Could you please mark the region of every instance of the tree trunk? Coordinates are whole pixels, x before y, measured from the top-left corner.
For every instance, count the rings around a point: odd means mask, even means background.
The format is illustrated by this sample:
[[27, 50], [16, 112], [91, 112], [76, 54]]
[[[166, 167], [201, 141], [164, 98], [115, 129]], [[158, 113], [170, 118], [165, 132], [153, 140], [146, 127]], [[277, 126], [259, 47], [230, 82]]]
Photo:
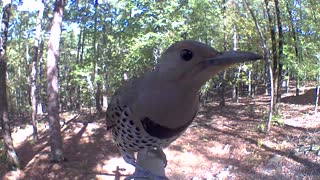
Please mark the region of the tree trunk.
[[50, 141], [49, 141], [51, 149], [51, 160], [54, 162], [59, 162], [64, 160], [63, 149], [63, 142], [61, 134], [59, 115], [59, 91], [58, 84], [59, 84], [58, 73], [59, 46], [61, 31], [62, 20], [64, 7], [66, 3], [66, 0], [56, 0], [55, 5], [53, 18], [50, 32], [49, 45], [47, 60], [47, 84], [48, 106], [48, 112], [50, 137]]
[[[296, 29], [294, 25], [294, 19], [292, 15], [291, 9], [292, 9], [289, 4], [289, 2], [286, 2], [287, 10], [290, 20], [291, 33], [294, 41], [294, 45], [295, 51], [296, 61], [298, 65], [300, 62], [299, 48], [297, 35], [296, 34]], [[300, 78], [297, 72], [296, 73], [296, 96], [299, 96], [300, 94]]]
[[[275, 0], [275, 4], [277, 20], [278, 32], [278, 58], [279, 56], [278, 63], [278, 68], [276, 74], [277, 78], [276, 101], [275, 105], [278, 106], [281, 100], [281, 91], [282, 75], [282, 71], [283, 65], [281, 62], [283, 55], [283, 33], [281, 17], [280, 9], [278, 0]], [[275, 110], [279, 111], [279, 107], [275, 107]], [[278, 111], [277, 113], [279, 113]]]
[[289, 68], [287, 68], [286, 72], [287, 70], [286, 75], [285, 84], [286, 88], [285, 86], [286, 90], [286, 93], [289, 93], [290, 81], [290, 75]]
[[315, 102], [314, 113], [317, 114], [317, 111], [319, 103], [319, 100], [320, 96], [319, 98], [320, 84], [320, 59], [318, 59], [317, 65], [319, 69], [318, 70], [317, 79], [317, 83], [315, 97]]
[[233, 93], [234, 93], [233, 97], [233, 101], [238, 103], [239, 102], [239, 98], [240, 94], [239, 96], [240, 90], [239, 84], [240, 80], [240, 75], [242, 67], [241, 63], [238, 68], [238, 70], [236, 74], [235, 81], [233, 89]]
[[222, 76], [221, 81], [222, 81], [219, 88], [220, 98], [221, 98], [220, 101], [219, 105], [221, 106], [225, 106], [225, 94], [226, 78], [227, 70], [224, 70]]
[[45, 83], [41, 83], [44, 81], [40, 81], [43, 79], [44, 69], [44, 62], [43, 57], [44, 47], [44, 43], [45, 42], [41, 41], [40, 46], [38, 57], [39, 61], [38, 68], [39, 66], [39, 71], [38, 75], [40, 80], [37, 87], [37, 93], [39, 98], [38, 100], [37, 111], [38, 115], [43, 115], [43, 112], [46, 111], [45, 107], [45, 101], [46, 97], [43, 96], [43, 89], [45, 89]]
[[31, 74], [30, 67], [31, 62], [30, 61], [29, 46], [29, 42], [27, 38], [25, 41], [25, 48], [26, 46], [25, 53], [25, 65], [26, 63], [25, 69], [26, 67], [25, 74], [26, 72], [25, 76], [27, 77], [30, 88], [27, 88], [27, 97], [26, 95], [29, 104], [30, 106], [32, 105], [31, 98], [31, 86], [30, 86], [32, 83], [32, 77], [29, 75]]
[[[220, 98], [221, 98], [220, 101], [219, 105], [221, 106], [225, 106], [225, 93], [226, 79], [227, 69], [223, 71], [223, 73], [220, 86], [219, 88]], [[227, 5], [226, 7], [226, 2], [227, 1], [223, 0], [222, 5], [222, 9], [223, 21], [224, 43], [224, 51], [226, 51], [227, 47], [227, 41], [226, 28], [225, 13]]]
[[31, 115], [33, 128], [33, 139], [36, 143], [38, 140], [38, 132], [37, 128], [38, 124], [37, 119], [37, 65], [39, 50], [41, 27], [41, 23], [43, 15], [43, 11], [44, 9], [42, 5], [42, 8], [39, 9], [38, 15], [36, 23], [36, 29], [35, 40], [33, 50], [34, 48], [34, 55], [32, 64], [31, 79], [31, 103], [32, 111]]
[[[257, 85], [259, 81], [259, 77], [258, 73], [254, 73], [254, 75], [252, 79], [253, 79], [252, 86], [252, 92], [251, 97], [254, 98], [256, 96], [257, 90], [258, 85]], [[255, 72], [256, 72], [260, 71], [258, 70], [258, 66], [256, 65], [254, 65], [254, 68], [253, 68]]]
[[[84, 45], [85, 37], [85, 26], [84, 26], [80, 28], [80, 31], [78, 43], [77, 59], [77, 63], [82, 63], [83, 59], [84, 49], [85, 43]], [[76, 109], [79, 110], [81, 109], [82, 102], [81, 95], [81, 86], [78, 84], [77, 84], [75, 89], [76, 97]]]
[[317, 110], [319, 102], [319, 93], [320, 89], [319, 91], [320, 88], [319, 81], [317, 86], [316, 86], [315, 101], [314, 113], [317, 114]]
[[268, 86], [269, 88], [268, 82], [268, 78], [267, 80], [268, 76], [268, 70], [267, 63], [264, 67], [264, 76], [265, 78], [263, 80], [264, 84], [263, 82], [264, 86], [265, 90], [264, 88], [265, 92], [264, 95], [268, 95], [269, 93]]
[[36, 91], [37, 91], [36, 87], [37, 87], [36, 83], [37, 79], [37, 59], [38, 47], [34, 47], [35, 52], [35, 56], [32, 63], [32, 70], [31, 74], [32, 78], [31, 83], [31, 115], [33, 130], [33, 138], [34, 142], [37, 142], [38, 140], [38, 136], [37, 123], [38, 125], [37, 118], [37, 95]]
[[[77, 51], [77, 58], [76, 60], [79, 65], [80, 62], [81, 46], [82, 38], [83, 31], [81, 27], [80, 26], [80, 31], [78, 40]], [[76, 101], [76, 109], [79, 110], [80, 110], [81, 99], [79, 98], [81, 98], [80, 93], [80, 88], [79, 84], [76, 84], [75, 87], [76, 99], [75, 103]]]
[[18, 157], [14, 148], [13, 141], [11, 135], [10, 123], [8, 110], [7, 93], [6, 81], [7, 67], [7, 62], [8, 58], [6, 56], [8, 33], [9, 24], [11, 9], [11, 5], [10, 1], [8, 2], [4, 2], [3, 6], [3, 10], [2, 13], [3, 13], [1, 25], [1, 35], [2, 41], [0, 47], [1, 47], [0, 56], [0, 112], [0, 116], [1, 130], [4, 142], [4, 146], [6, 155], [10, 168], [14, 169], [19, 168], [20, 168], [20, 162]]
[[269, 59], [267, 59], [267, 63], [269, 75], [270, 83], [270, 100], [268, 116], [267, 125], [266, 133], [268, 136], [271, 130], [271, 125], [273, 113], [274, 97], [274, 87], [272, 82], [273, 78], [273, 76], [271, 64], [271, 60]]
[[[273, 76], [273, 81], [270, 83], [273, 83], [273, 87], [274, 92], [270, 92], [272, 93], [277, 97], [277, 91], [279, 88], [278, 86], [279, 82], [279, 78], [278, 74], [279, 68], [279, 62], [277, 50], [276, 39], [276, 35], [274, 26], [273, 22], [273, 17], [271, 14], [269, 6], [269, 0], [264, 0], [266, 9], [267, 10], [267, 14], [269, 25], [269, 29], [271, 37], [272, 52], [273, 64], [273, 72], [272, 70]], [[273, 108], [275, 109], [272, 109], [276, 112], [278, 111], [277, 108], [278, 108], [277, 101], [274, 101]]]
[[16, 90], [17, 97], [16, 104], [17, 102], [18, 113], [19, 115], [18, 116], [19, 118], [22, 117], [22, 100], [21, 93], [22, 85], [21, 80], [22, 82], [21, 78], [22, 80], [21, 73], [21, 67], [18, 67], [18, 80], [19, 86]]
[[94, 78], [95, 88], [94, 86], [95, 92], [95, 103], [98, 114], [102, 114], [102, 107], [100, 102], [101, 92], [101, 83], [100, 79], [97, 79], [97, 78], [99, 74], [98, 62], [99, 60], [99, 49], [97, 41], [97, 24], [98, 16], [97, 18], [98, 8], [98, 1], [96, 0], [94, 5], [95, 9], [94, 20], [94, 37], [93, 41], [94, 53], [94, 65], [95, 63], [94, 70]]
[[298, 77], [296, 77], [296, 96], [299, 96], [300, 94], [300, 78]]
[[[238, 102], [238, 84], [240, 75], [241, 67], [241, 63], [240, 66], [239, 65], [238, 70], [233, 79], [232, 90], [232, 98], [233, 102]], [[237, 49], [238, 36], [237, 33], [237, 28], [236, 24], [234, 24], [233, 29], [233, 50], [236, 51]]]
[[236, 100], [237, 96], [237, 85], [235, 81], [232, 85], [232, 101], [234, 102], [238, 101]]
[[259, 34], [260, 38], [264, 53], [264, 60], [266, 60], [269, 77], [270, 85], [270, 99], [268, 117], [267, 124], [267, 128], [266, 133], [267, 135], [270, 133], [271, 129], [271, 124], [273, 112], [274, 98], [274, 93], [273, 95], [274, 90], [273, 83], [273, 75], [272, 70], [271, 61], [268, 48], [267, 47], [267, 43], [255, 16], [254, 12], [251, 7], [250, 3], [246, 0], [243, 2], [245, 2], [255, 23], [256, 28]]
[[252, 95], [252, 71], [250, 70], [248, 70], [248, 82], [247, 95], [250, 96]]

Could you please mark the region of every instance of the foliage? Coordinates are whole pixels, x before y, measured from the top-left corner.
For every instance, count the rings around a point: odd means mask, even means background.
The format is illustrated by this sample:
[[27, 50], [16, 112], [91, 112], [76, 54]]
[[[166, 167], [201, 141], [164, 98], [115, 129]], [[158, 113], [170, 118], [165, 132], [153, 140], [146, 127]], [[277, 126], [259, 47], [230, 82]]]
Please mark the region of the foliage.
[[275, 114], [274, 116], [273, 114], [272, 121], [273, 125], [275, 125], [284, 126], [285, 124], [283, 120], [283, 117], [280, 115]]
[[[59, 67], [61, 102], [68, 105], [72, 108], [72, 104], [79, 103], [83, 106], [93, 105], [95, 91], [98, 82], [102, 83], [102, 95], [110, 96], [123, 82], [125, 74], [130, 78], [139, 76], [143, 73], [152, 69], [159, 59], [161, 54], [171, 43], [185, 38], [201, 41], [213, 46], [220, 51], [234, 49], [248, 50], [262, 53], [259, 37], [255, 29], [255, 25], [245, 4], [240, 0], [205, 0], [201, 1], [189, 0], [158, 1], [154, 2], [145, 0], [97, 1], [82, 0], [78, 1], [69, 1], [64, 14]], [[286, 0], [280, 2], [280, 6], [284, 35], [284, 55], [281, 60], [287, 78], [292, 78], [306, 80], [315, 80], [320, 72], [319, 59], [319, 27], [317, 23], [319, 19], [319, 4], [314, 1], [304, 0], [300, 1]], [[32, 47], [34, 42], [37, 11], [19, 11], [13, 7], [11, 26], [16, 26], [9, 31], [10, 42], [8, 49], [9, 62], [8, 67], [8, 89], [10, 100], [10, 111], [15, 112], [28, 112], [30, 108], [29, 101], [31, 64], [34, 53]], [[227, 89], [235, 84], [249, 86], [248, 71], [252, 72], [251, 84], [260, 83], [265, 79], [265, 68], [263, 63], [253, 64], [248, 63], [241, 65], [240, 69], [233, 67], [228, 70], [226, 81]], [[271, 46], [266, 15], [265, 4], [261, 1], [251, 0], [252, 7], [266, 36], [268, 46]], [[48, 32], [52, 16], [53, 1], [47, 1], [42, 24], [43, 29], [41, 33], [42, 47], [42, 53], [47, 50]], [[41, 103], [46, 103], [44, 65], [46, 61], [45, 53], [38, 61], [39, 74], [38, 79], [39, 89], [38, 94]], [[221, 85], [218, 78], [214, 78], [201, 89], [201, 94], [206, 94]], [[275, 16], [274, 4], [270, 3], [271, 14]], [[298, 57], [295, 48], [295, 43], [298, 43]], [[294, 40], [293, 32], [297, 33]]]
[[4, 147], [5, 149], [3, 139], [1, 139], [0, 144], [0, 160], [3, 158], [1, 158], [4, 154]]
[[262, 147], [264, 141], [262, 140], [264, 139], [259, 138], [257, 141], [257, 145], [259, 149]]
[[258, 128], [259, 132], [265, 133], [266, 131], [266, 127], [265, 123], [262, 123], [258, 125]]

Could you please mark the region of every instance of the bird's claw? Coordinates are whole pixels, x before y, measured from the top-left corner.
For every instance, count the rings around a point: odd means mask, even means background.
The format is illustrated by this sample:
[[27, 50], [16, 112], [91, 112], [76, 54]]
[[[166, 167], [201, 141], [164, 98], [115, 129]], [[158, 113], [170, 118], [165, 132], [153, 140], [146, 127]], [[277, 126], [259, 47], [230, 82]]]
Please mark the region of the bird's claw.
[[169, 180], [168, 178], [164, 176], [160, 176], [152, 173], [148, 171], [139, 169], [140, 170], [133, 172], [135, 173], [125, 178], [125, 180], [139, 179], [154, 180]]
[[167, 160], [166, 155], [161, 148], [155, 148], [154, 150], [153, 148], [151, 152], [158, 156], [159, 158], [163, 160], [164, 166], [165, 168], [167, 165]]

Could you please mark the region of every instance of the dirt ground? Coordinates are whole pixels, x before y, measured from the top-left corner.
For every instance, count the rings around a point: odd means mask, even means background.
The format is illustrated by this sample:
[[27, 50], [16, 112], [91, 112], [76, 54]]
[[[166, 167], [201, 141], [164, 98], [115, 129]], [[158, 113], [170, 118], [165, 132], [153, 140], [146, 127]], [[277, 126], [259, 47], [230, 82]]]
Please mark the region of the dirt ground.
[[[195, 180], [206, 179], [210, 180], [215, 179], [320, 179], [320, 112], [315, 116], [313, 107], [313, 96], [312, 88], [298, 98], [290, 94], [285, 94], [280, 105], [281, 115], [276, 117], [277, 121], [272, 124], [271, 135], [267, 136], [261, 131], [265, 128], [269, 97], [263, 95], [253, 98], [240, 98], [239, 102], [235, 103], [228, 100], [225, 107], [220, 107], [217, 102], [203, 105], [194, 122], [180, 138], [169, 146], [165, 151], [168, 161], [168, 165], [166, 169], [166, 174], [169, 179], [180, 180], [190, 179]], [[61, 126], [64, 139], [64, 150], [66, 161], [58, 164], [50, 163], [47, 126], [42, 126], [40, 133], [40, 139], [37, 144], [32, 141], [32, 127], [28, 125], [14, 129], [13, 136], [16, 148], [23, 165], [23, 170], [8, 172], [6, 164], [0, 158], [0, 179], [53, 180], [93, 180], [122, 179], [135, 170], [124, 162], [111, 139], [110, 134], [106, 129], [104, 117], [99, 117], [69, 112], [60, 114], [66, 122]]]

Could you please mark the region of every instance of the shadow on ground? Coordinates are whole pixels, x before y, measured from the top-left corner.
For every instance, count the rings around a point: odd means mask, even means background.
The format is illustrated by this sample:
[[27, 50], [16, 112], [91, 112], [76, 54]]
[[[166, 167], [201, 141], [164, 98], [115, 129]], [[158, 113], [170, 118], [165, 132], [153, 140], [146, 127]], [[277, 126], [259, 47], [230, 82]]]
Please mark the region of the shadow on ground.
[[[303, 143], [308, 144], [314, 143], [320, 145], [320, 137], [318, 131], [320, 125], [310, 128], [300, 127], [296, 127], [284, 124], [282, 126], [274, 122], [270, 136], [267, 136], [259, 130], [259, 126], [266, 123], [266, 112], [268, 105], [267, 96], [263, 96], [257, 101], [250, 99], [243, 99], [238, 103], [231, 103], [230, 100], [224, 108], [220, 106], [216, 102], [202, 107], [195, 121], [183, 136], [175, 143], [169, 147], [170, 150], [178, 152], [182, 154], [187, 154], [187, 158], [192, 159], [192, 153], [196, 153], [198, 159], [202, 160], [201, 166], [206, 170], [200, 170], [195, 167], [192, 170], [198, 174], [204, 174], [208, 172], [212, 174], [216, 177], [222, 173], [229, 173], [225, 178], [235, 177], [249, 179], [287, 179], [307, 177], [311, 179], [316, 179], [320, 177], [320, 169], [319, 158], [316, 153], [310, 152], [307, 154], [296, 152], [295, 149]], [[281, 157], [270, 170], [269, 166], [271, 160], [275, 157]], [[305, 114], [304, 109], [300, 112], [297, 108], [297, 112], [301, 116]], [[185, 179], [190, 179], [189, 174], [184, 174]]]
[[50, 149], [48, 141], [49, 135], [47, 129], [45, 129], [39, 133], [40, 137], [38, 143], [33, 143], [30, 137], [19, 145], [16, 149], [22, 163], [24, 174], [24, 179], [32, 180], [33, 179], [37, 180], [48, 179], [95, 179], [97, 174], [102, 174], [106, 176], [115, 176], [116, 172], [113, 171], [117, 169], [103, 169], [103, 167], [108, 160], [113, 157], [119, 157], [120, 156], [109, 135], [104, 124], [104, 118], [97, 119], [94, 123], [87, 123], [90, 116], [82, 115], [65, 124], [61, 129], [64, 140], [64, 155], [66, 159], [64, 162], [58, 163], [54, 163], [50, 162]]
[[[170, 179], [190, 179], [197, 177], [204, 179], [208, 177], [220, 177], [222, 173], [229, 172], [221, 179], [297, 179], [296, 175], [300, 177], [319, 177], [320, 167], [319, 163], [320, 159], [314, 153], [300, 154], [293, 151], [301, 142], [306, 143], [316, 143], [320, 145], [319, 126], [310, 128], [285, 125], [273, 124], [270, 136], [266, 136], [258, 127], [265, 122], [269, 96], [261, 96], [254, 99], [241, 97], [239, 103], [232, 103], [229, 99], [224, 108], [215, 103], [204, 105], [193, 123], [179, 139], [173, 143], [165, 150], [168, 160], [168, 165], [165, 172]], [[17, 150], [24, 167], [24, 179], [30, 180], [55, 179], [119, 179], [119, 172], [123, 167], [127, 171], [121, 171], [122, 174], [130, 174], [131, 170], [125, 164], [113, 143], [109, 134], [106, 130], [104, 118], [99, 118], [83, 115], [70, 119], [62, 127], [64, 142], [64, 150], [66, 161], [58, 164], [50, 163], [48, 137], [47, 129], [40, 132], [40, 139], [38, 143], [32, 143], [30, 137], [18, 146]], [[267, 166], [274, 155], [282, 158], [269, 173]], [[299, 113], [299, 108], [295, 106], [296, 116], [305, 115], [305, 108]], [[290, 104], [286, 108], [281, 111], [288, 111]], [[295, 98], [292, 103], [298, 103]], [[311, 137], [310, 131], [314, 132]]]
[[[311, 105], [315, 104], [315, 100], [316, 90], [315, 88], [311, 88], [313, 89], [306, 90], [306, 92], [298, 96], [293, 95], [281, 98], [281, 102], [285, 103], [301, 105]], [[318, 103], [320, 106], [320, 96], [319, 99]]]

